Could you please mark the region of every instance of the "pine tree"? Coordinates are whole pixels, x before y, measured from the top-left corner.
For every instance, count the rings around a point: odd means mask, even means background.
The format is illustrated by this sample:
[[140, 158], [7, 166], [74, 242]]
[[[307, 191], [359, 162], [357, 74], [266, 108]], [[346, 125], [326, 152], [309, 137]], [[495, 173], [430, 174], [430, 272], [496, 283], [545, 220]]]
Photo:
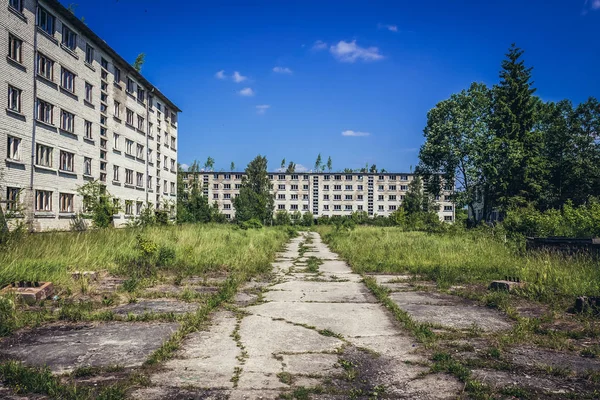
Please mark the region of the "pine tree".
[[315, 171], [319, 171], [321, 167], [322, 161], [321, 154], [319, 153], [316, 160], [314, 168]]
[[274, 202], [273, 196], [270, 192], [270, 188], [271, 184], [267, 172], [267, 158], [262, 156], [257, 156], [247, 167], [245, 171], [245, 176], [242, 181], [239, 196], [234, 199], [234, 206], [236, 210], [236, 219], [240, 222], [247, 221], [254, 218], [259, 220], [265, 225], [271, 223], [273, 218]]
[[502, 68], [500, 72], [500, 82], [493, 90], [493, 98], [491, 122], [491, 128], [495, 136], [493, 147], [495, 159], [492, 167], [487, 173], [492, 176], [493, 194], [497, 204], [501, 209], [505, 210], [512, 205], [520, 205], [537, 200], [542, 189], [543, 185], [544, 162], [541, 156], [542, 142], [542, 136], [540, 131], [534, 129], [536, 118], [536, 98], [532, 95], [535, 91], [531, 77], [532, 68], [527, 68], [522, 58], [523, 51], [513, 44], [502, 63]]

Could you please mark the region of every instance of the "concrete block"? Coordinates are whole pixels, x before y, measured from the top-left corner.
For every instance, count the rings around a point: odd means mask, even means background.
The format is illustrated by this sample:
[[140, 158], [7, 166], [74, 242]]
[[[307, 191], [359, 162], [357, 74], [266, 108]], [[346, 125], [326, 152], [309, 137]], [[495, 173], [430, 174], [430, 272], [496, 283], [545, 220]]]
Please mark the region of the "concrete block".
[[509, 292], [517, 288], [522, 288], [525, 284], [522, 282], [517, 282], [505, 280], [499, 280], [497, 281], [493, 281], [489, 286], [489, 290], [505, 291], [509, 291]]
[[53, 293], [53, 286], [52, 282], [16, 282], [5, 287], [0, 293], [11, 293], [23, 301], [28, 304], [32, 304], [50, 297]]
[[89, 281], [96, 281], [98, 278], [98, 272], [94, 271], [75, 271], [71, 273], [71, 277], [75, 280], [79, 280], [83, 278], [85, 278]]

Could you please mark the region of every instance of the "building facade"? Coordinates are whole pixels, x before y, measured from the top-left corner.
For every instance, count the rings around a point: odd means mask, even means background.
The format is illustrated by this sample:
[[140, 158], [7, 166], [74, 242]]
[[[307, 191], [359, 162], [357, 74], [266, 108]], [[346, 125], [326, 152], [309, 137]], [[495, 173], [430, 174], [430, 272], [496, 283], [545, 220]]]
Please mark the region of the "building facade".
[[17, 216], [25, 219], [33, 230], [67, 229], [76, 214], [85, 210], [76, 190], [87, 182], [98, 180], [118, 200], [121, 210], [115, 217], [115, 225], [121, 225], [137, 214], [147, 205], [154, 208], [170, 207], [176, 203], [178, 120], [179, 109], [82, 22], [56, 0], [5, 0], [0, 7], [0, 40], [7, 51], [7, 57], [1, 60], [0, 102], [5, 106], [0, 116], [0, 197], [4, 209], [20, 210]]
[[[409, 184], [414, 178], [414, 174], [404, 173], [354, 173], [350, 174], [340, 173], [317, 173], [309, 172], [293, 174], [278, 172], [269, 174], [275, 202], [275, 212], [279, 211], [312, 213], [315, 218], [323, 216], [348, 215], [357, 211], [367, 212], [370, 217], [379, 216], [388, 216], [399, 208], [408, 189]], [[229, 219], [235, 219], [235, 209], [232, 201], [239, 193], [244, 172], [200, 172], [198, 173], [183, 173], [184, 187], [189, 188], [195, 180], [201, 187], [210, 204], [216, 203], [220, 211]], [[439, 206], [438, 215], [442, 221], [453, 222], [455, 218], [455, 207], [450, 198], [454, 187], [446, 187], [435, 200]]]

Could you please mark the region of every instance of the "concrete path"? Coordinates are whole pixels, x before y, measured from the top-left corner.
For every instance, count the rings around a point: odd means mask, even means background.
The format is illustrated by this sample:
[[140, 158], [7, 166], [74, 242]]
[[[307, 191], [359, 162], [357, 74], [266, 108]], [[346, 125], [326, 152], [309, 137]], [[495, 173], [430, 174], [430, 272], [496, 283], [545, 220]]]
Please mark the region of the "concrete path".
[[393, 320], [391, 314], [377, 302], [357, 275], [324, 244], [317, 233], [303, 233], [300, 237], [293, 239], [273, 265], [276, 278], [266, 287], [256, 302], [248, 302], [247, 296], [237, 307], [216, 313], [209, 329], [188, 336], [180, 352], [152, 377], [152, 386], [137, 391], [133, 396], [140, 399], [257, 399], [294, 398], [309, 392], [310, 398], [329, 399], [361, 398], [426, 399], [456, 398], [462, 386], [451, 376], [440, 374], [428, 374], [427, 360], [418, 354], [418, 346], [414, 339]]

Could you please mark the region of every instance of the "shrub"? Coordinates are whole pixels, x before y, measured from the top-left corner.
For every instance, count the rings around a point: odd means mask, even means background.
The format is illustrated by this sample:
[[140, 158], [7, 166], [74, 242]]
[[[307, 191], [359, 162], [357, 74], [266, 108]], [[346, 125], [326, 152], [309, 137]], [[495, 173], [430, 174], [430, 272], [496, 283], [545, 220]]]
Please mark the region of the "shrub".
[[262, 223], [258, 220], [254, 218], [251, 219], [240, 224], [240, 228], [245, 230], [252, 229], [259, 229], [263, 228], [263, 227]]
[[308, 212], [307, 212], [303, 214], [301, 224], [306, 227], [309, 227], [313, 225], [314, 223], [314, 219], [312, 213]]
[[14, 301], [8, 298], [4, 297], [0, 297], [0, 336], [5, 336], [10, 334], [16, 327], [16, 311]]

